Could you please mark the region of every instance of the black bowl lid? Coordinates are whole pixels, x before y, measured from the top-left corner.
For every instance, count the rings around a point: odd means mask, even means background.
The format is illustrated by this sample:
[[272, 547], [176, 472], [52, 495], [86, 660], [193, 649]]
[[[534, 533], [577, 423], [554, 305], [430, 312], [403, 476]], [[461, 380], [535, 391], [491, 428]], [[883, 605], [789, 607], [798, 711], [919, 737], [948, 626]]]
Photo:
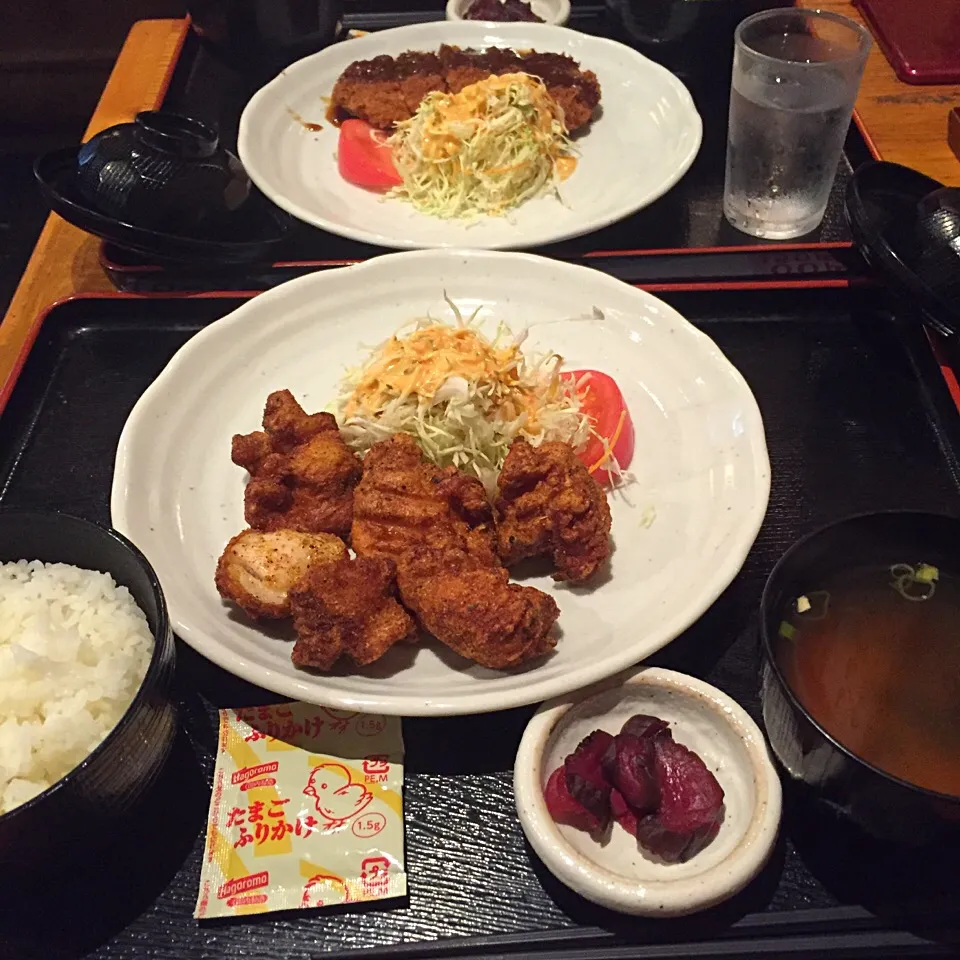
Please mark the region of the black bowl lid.
[[904, 166], [882, 161], [872, 161], [859, 166], [847, 186], [845, 213], [855, 242], [864, 258], [898, 296], [919, 307], [923, 320], [938, 332], [948, 335], [960, 332], [960, 303], [954, 303], [937, 293], [916, 271], [925, 249], [922, 233], [919, 229], [919, 204], [928, 194], [943, 187], [942, 183]]
[[81, 195], [76, 185], [77, 146], [44, 154], [34, 163], [34, 174], [43, 194], [53, 211], [78, 228], [124, 248], [161, 261], [187, 262], [196, 265], [226, 266], [258, 261], [271, 262], [277, 258], [276, 248], [287, 238], [295, 221], [255, 190], [230, 225], [231, 236], [222, 239], [181, 236], [146, 229], [99, 212], [92, 208]]

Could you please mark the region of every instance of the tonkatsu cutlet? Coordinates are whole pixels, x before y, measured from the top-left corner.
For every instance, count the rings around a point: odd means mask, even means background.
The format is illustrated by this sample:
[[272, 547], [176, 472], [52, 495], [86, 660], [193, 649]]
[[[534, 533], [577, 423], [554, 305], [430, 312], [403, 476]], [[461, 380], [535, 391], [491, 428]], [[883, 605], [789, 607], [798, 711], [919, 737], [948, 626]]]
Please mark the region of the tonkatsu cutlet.
[[395, 57], [384, 55], [350, 64], [337, 80], [332, 93], [332, 106], [352, 116], [365, 120], [375, 127], [386, 129], [413, 116], [423, 98], [434, 91], [457, 93], [465, 87], [493, 75], [521, 72], [540, 78], [553, 98], [563, 109], [568, 130], [573, 131], [589, 122], [600, 100], [600, 87], [594, 72], [581, 70], [575, 59], [562, 54], [529, 52], [521, 54], [509, 49], [491, 47], [484, 52], [442, 45], [437, 53], [407, 52]]

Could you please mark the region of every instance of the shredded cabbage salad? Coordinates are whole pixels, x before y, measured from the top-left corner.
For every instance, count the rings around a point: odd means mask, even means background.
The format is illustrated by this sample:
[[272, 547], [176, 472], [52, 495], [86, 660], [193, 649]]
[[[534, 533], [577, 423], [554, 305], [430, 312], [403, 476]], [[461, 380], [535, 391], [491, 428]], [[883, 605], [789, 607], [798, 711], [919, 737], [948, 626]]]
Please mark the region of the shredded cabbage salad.
[[513, 440], [522, 436], [536, 446], [545, 441], [565, 441], [580, 450], [591, 434], [591, 420], [581, 407], [577, 384], [561, 374], [562, 358], [553, 352], [529, 357], [520, 350], [525, 334], [515, 336], [502, 323], [491, 340], [480, 332], [476, 314], [465, 320], [451, 301], [456, 321], [450, 325], [428, 318], [417, 319], [373, 350], [363, 365], [346, 371], [335, 406], [345, 441], [361, 455], [378, 442], [400, 431], [416, 437], [427, 459], [442, 467], [451, 465], [477, 476], [491, 492]]
[[426, 95], [414, 116], [398, 124], [395, 132], [388, 140], [396, 168], [404, 183], [388, 194], [409, 201], [419, 212], [444, 218], [476, 219], [484, 215], [501, 215], [532, 197], [551, 190], [557, 192], [562, 167], [568, 172], [574, 162], [561, 107], [553, 100], [542, 81], [523, 72], [490, 77], [466, 87], [457, 94], [434, 92]]

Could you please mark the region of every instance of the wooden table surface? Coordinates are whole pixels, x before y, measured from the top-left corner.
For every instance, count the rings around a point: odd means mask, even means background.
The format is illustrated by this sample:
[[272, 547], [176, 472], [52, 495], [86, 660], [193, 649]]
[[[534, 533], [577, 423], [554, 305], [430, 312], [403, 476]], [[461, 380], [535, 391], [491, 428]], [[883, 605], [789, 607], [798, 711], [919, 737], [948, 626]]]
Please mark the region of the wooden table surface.
[[[960, 186], [960, 164], [947, 143], [948, 117], [951, 107], [960, 106], [960, 85], [912, 85], [901, 82], [875, 42], [867, 61], [856, 107], [857, 111], [878, 154], [882, 159], [912, 167], [951, 186]], [[863, 19], [850, 0], [798, 0], [798, 6], [832, 11], [849, 17], [863, 24]], [[937, 25], [931, 24], [930, 29], [935, 30]], [[900, 0], [906, 5], [911, 0]]]
[[[960, 163], [952, 154], [946, 140], [949, 108], [960, 105], [960, 86], [911, 86], [900, 82], [876, 45], [869, 56], [856, 108], [878, 154], [885, 159], [911, 166], [948, 184], [960, 186]], [[6, 399], [14, 374], [27, 354], [38, 329], [38, 316], [55, 301], [81, 293], [114, 291], [98, 261], [98, 240], [50, 214], [0, 328], [0, 410]], [[182, 20], [150, 20], [133, 25], [89, 125], [84, 140], [114, 123], [131, 120], [138, 111], [155, 107], [162, 98], [187, 28]], [[797, 0], [802, 5], [832, 10], [860, 20], [850, 0]]]

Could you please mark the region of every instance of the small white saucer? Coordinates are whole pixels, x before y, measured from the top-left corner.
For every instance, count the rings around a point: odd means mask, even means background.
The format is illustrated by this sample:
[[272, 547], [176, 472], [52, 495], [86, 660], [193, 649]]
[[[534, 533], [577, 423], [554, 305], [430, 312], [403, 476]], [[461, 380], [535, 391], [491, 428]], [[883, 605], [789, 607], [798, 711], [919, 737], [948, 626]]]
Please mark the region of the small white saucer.
[[[527, 0], [530, 4], [533, 13], [546, 23], [561, 26], [567, 23], [570, 15], [570, 0]], [[448, 0], [446, 7], [446, 20], [463, 20], [466, 12], [475, 0]]]
[[[719, 690], [695, 678], [666, 669], [645, 667], [543, 704], [525, 729], [516, 759], [514, 781], [517, 809], [525, 834], [544, 864], [560, 881], [589, 900], [622, 913], [654, 917], [680, 916], [708, 908], [736, 894], [761, 870], [775, 842], [781, 814], [781, 786], [761, 730], [736, 702]], [[602, 845], [585, 832], [552, 821], [542, 792], [549, 775], [588, 733], [597, 728], [616, 734], [629, 717], [638, 713], [654, 715], [669, 723], [676, 741], [695, 751], [715, 774], [725, 793], [725, 815], [719, 833], [707, 846], [685, 863], [664, 863], [644, 852], [633, 837], [614, 822], [609, 838]]]

